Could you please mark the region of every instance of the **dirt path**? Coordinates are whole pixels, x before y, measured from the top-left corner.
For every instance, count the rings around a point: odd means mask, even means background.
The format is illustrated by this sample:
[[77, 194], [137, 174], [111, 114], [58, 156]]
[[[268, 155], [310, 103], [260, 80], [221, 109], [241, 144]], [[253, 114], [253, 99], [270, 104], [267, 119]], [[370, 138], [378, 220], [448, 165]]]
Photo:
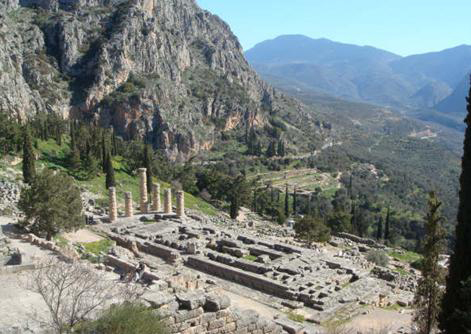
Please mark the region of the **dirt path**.
[[271, 319], [280, 313], [279, 311], [264, 304], [256, 301], [252, 299], [239, 295], [225, 289], [224, 290], [224, 294], [228, 296], [231, 300], [232, 305], [244, 310], [250, 309], [255, 310], [262, 316]]
[[372, 330], [377, 331], [387, 329], [392, 332], [396, 332], [399, 328], [405, 326], [410, 325], [412, 319], [412, 315], [410, 311], [402, 313], [396, 311], [392, 311], [380, 309], [375, 309], [368, 314], [355, 317], [353, 320], [346, 325], [346, 328], [363, 332], [367, 332]]
[[87, 243], [99, 241], [103, 239], [102, 237], [87, 229], [81, 229], [74, 232], [66, 233], [63, 235], [65, 239], [73, 243], [77, 242], [82, 243]]

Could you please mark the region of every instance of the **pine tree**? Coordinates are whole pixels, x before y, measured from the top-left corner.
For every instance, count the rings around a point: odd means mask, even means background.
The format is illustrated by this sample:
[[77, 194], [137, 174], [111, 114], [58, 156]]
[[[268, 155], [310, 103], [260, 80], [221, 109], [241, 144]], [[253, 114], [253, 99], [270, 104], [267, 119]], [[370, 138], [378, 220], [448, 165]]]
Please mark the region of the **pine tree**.
[[115, 176], [114, 169], [112, 164], [112, 160], [111, 153], [109, 152], [107, 153], [106, 162], [106, 178], [105, 183], [106, 189], [109, 189], [111, 187], [115, 187]]
[[440, 212], [441, 203], [437, 198], [434, 192], [430, 193], [428, 202], [429, 210], [425, 220], [425, 225], [426, 235], [423, 253], [424, 257], [421, 268], [422, 275], [417, 288], [414, 301], [416, 310], [415, 317], [415, 321], [419, 328], [418, 334], [430, 334], [436, 330], [437, 320], [440, 309], [440, 302], [442, 294], [440, 287], [444, 281], [442, 271], [439, 265], [439, 256], [445, 249], [445, 231], [442, 226], [442, 218]]
[[467, 116], [465, 120], [467, 127], [465, 134], [463, 155], [462, 160], [462, 170], [460, 181], [459, 205], [456, 229], [455, 233], [456, 237], [453, 255], [450, 259], [449, 274], [447, 278], [446, 291], [443, 300], [442, 307], [442, 311], [440, 315], [440, 327], [445, 334], [466, 333], [471, 333], [471, 87], [467, 99]]
[[285, 205], [284, 212], [286, 217], [289, 217], [290, 212], [289, 211], [289, 193], [288, 184], [286, 184], [285, 195]]
[[391, 236], [390, 233], [390, 207], [388, 207], [386, 216], [385, 227], [385, 231], [384, 238], [386, 241], [390, 241]]
[[381, 240], [383, 237], [383, 220], [382, 216], [379, 216], [377, 224], [377, 228], [376, 237], [377, 240]]
[[36, 174], [35, 165], [35, 158], [31, 138], [30, 131], [27, 126], [24, 131], [23, 144], [23, 164], [22, 168], [23, 174], [23, 179], [26, 184], [31, 184]]
[[143, 167], [147, 169], [147, 174], [146, 172], [147, 178], [147, 188], [149, 195], [152, 191], [153, 175], [152, 167], [153, 163], [153, 151], [151, 146], [147, 144], [144, 146], [143, 159]]
[[52, 236], [62, 231], [69, 231], [78, 228], [83, 223], [82, 210], [82, 203], [80, 195], [80, 191], [72, 178], [64, 174], [58, 173], [54, 173], [45, 167], [33, 180], [30, 188], [22, 189], [19, 206], [24, 213], [26, 218], [22, 224], [26, 225], [36, 233], [44, 233], [47, 240], [51, 240]]

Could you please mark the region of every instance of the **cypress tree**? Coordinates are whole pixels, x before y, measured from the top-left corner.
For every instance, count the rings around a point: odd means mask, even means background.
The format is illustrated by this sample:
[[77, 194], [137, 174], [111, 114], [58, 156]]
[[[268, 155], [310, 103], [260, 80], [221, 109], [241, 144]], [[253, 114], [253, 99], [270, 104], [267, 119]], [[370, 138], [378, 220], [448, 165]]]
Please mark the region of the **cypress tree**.
[[352, 202], [351, 209], [351, 228], [353, 233], [358, 233], [357, 221], [356, 206], [355, 202]]
[[107, 166], [106, 163], [107, 155], [107, 151], [105, 135], [105, 131], [103, 131], [102, 136], [101, 144], [102, 162], [102, 170], [105, 174]]
[[416, 310], [414, 319], [419, 328], [418, 334], [429, 334], [435, 331], [440, 307], [440, 303], [442, 292], [440, 287], [443, 283], [443, 276], [442, 271], [439, 265], [439, 256], [445, 249], [445, 232], [442, 226], [442, 218], [440, 212], [441, 203], [432, 191], [429, 196], [429, 211], [425, 220], [425, 226], [426, 234], [424, 248], [424, 258], [421, 267], [422, 277], [419, 281], [415, 296], [414, 302]]
[[35, 165], [35, 158], [31, 138], [30, 132], [27, 126], [24, 131], [23, 144], [23, 164], [22, 168], [23, 174], [23, 179], [26, 184], [31, 184], [36, 174]]
[[381, 240], [383, 237], [383, 220], [382, 216], [379, 216], [377, 225], [377, 229], [376, 238], [377, 240]]
[[390, 207], [388, 207], [387, 212], [385, 224], [385, 230], [384, 239], [388, 241], [389, 241], [391, 236], [390, 233]]
[[266, 153], [266, 156], [269, 158], [274, 157], [276, 154], [276, 149], [275, 142], [273, 141], [271, 141], [268, 146]]
[[248, 154], [251, 155], [258, 155], [257, 152], [257, 148], [258, 142], [256, 133], [253, 127], [252, 127], [249, 132], [247, 140]]
[[285, 207], [284, 212], [285, 210], [285, 216], [288, 217], [289, 217], [289, 193], [288, 184], [286, 184], [285, 195]]
[[72, 148], [72, 150], [69, 157], [69, 163], [70, 167], [74, 170], [79, 170], [81, 166], [80, 152], [75, 143], [73, 143]]
[[114, 169], [112, 165], [112, 160], [111, 153], [109, 152], [107, 153], [106, 162], [106, 178], [105, 183], [106, 189], [109, 189], [111, 187], [115, 187], [115, 176]]
[[294, 188], [293, 197], [293, 214], [297, 215], [296, 214], [297, 210], [297, 190], [298, 189]]
[[279, 140], [278, 142], [277, 151], [277, 155], [281, 157], [284, 157], [285, 155], [285, 145], [283, 141], [284, 140]]
[[253, 192], [253, 202], [252, 204], [254, 213], [255, 212], [257, 212], [257, 189], [255, 188]]
[[462, 160], [462, 171], [460, 179], [459, 206], [458, 211], [454, 251], [450, 259], [449, 274], [447, 278], [446, 291], [443, 300], [439, 326], [445, 334], [466, 333], [471, 333], [471, 88], [467, 100], [467, 116], [465, 120], [467, 127], [465, 134], [463, 155]]

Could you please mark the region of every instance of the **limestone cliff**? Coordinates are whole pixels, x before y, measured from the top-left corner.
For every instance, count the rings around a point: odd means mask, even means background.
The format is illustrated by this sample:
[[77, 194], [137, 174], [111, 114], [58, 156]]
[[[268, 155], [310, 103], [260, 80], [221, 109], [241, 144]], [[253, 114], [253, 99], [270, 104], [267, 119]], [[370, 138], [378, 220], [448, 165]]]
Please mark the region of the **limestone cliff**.
[[226, 23], [210, 13], [199, 8], [194, 0], [135, 0], [127, 1], [99, 0], [23, 0], [19, 3], [14, 0], [3, 0], [0, 4], [0, 110], [24, 118], [34, 113], [47, 111], [89, 120], [106, 127], [113, 127], [125, 140], [148, 135], [156, 147], [165, 150], [171, 158], [188, 157], [202, 149], [210, 148], [222, 132], [254, 125], [262, 128], [286, 100], [257, 77], [244, 58], [242, 48]]

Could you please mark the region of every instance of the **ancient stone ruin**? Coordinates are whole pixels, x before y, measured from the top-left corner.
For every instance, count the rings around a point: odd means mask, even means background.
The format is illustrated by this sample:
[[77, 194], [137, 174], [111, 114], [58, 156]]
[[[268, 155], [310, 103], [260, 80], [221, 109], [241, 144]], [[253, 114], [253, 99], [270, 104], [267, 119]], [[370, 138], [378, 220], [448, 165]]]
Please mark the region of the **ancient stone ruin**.
[[[176, 212], [173, 214], [171, 189], [165, 189], [163, 211], [153, 210], [160, 207], [160, 185], [152, 185], [153, 192], [152, 211], [148, 212], [145, 170], [140, 169], [141, 186], [140, 195], [141, 212], [137, 216], [132, 214], [132, 201], [129, 192], [125, 196], [125, 217], [113, 219], [112, 206], [116, 207], [114, 189], [110, 189], [110, 218], [112, 224], [98, 225], [108, 237], [137, 256], [164, 262], [172, 269], [180, 267], [182, 271], [221, 280], [231, 289], [238, 291], [243, 287], [258, 300], [265, 298], [267, 303], [282, 310], [303, 310], [308, 316], [312, 327], [335, 318], [340, 314], [354, 314], [367, 305], [382, 306], [396, 304], [404, 306], [412, 304], [416, 280], [385, 268], [376, 267], [366, 260], [366, 253], [371, 250], [384, 247], [371, 240], [345, 234], [333, 239], [328, 247], [303, 248], [292, 240], [288, 242], [272, 235], [260, 235], [251, 224], [241, 229], [231, 228], [185, 212], [184, 192], [176, 191]], [[220, 322], [217, 315], [205, 315], [209, 310], [206, 297], [197, 298], [193, 301], [185, 301], [177, 296], [165, 296], [168, 303], [153, 303], [178, 313], [169, 317], [175, 333], [185, 332], [189, 328], [197, 328], [192, 330], [203, 333], [220, 328], [232, 333], [237, 321], [232, 319], [233, 315], [225, 315]], [[131, 265], [118, 258], [108, 255], [106, 264], [127, 271]], [[146, 273], [145, 277], [151, 281], [159, 281], [161, 274]], [[218, 322], [217, 328], [205, 322], [208, 317]], [[278, 325], [285, 330], [288, 325], [282, 322]], [[253, 329], [246, 333], [261, 333]], [[294, 332], [302, 332], [302, 326]], [[269, 333], [277, 331], [271, 327]], [[162, 271], [163, 266], [155, 264]]]
[[125, 195], [125, 217], [129, 218], [133, 216], [134, 212], [133, 208], [132, 193], [130, 192], [126, 192]]
[[109, 190], [109, 220], [110, 222], [114, 222], [116, 221], [118, 216], [117, 207], [116, 192], [116, 188], [114, 187], [110, 187]]
[[137, 171], [139, 172], [140, 186], [140, 209], [141, 213], [147, 213], [148, 211], [148, 198], [147, 185], [147, 181], [146, 168], [141, 168]]

